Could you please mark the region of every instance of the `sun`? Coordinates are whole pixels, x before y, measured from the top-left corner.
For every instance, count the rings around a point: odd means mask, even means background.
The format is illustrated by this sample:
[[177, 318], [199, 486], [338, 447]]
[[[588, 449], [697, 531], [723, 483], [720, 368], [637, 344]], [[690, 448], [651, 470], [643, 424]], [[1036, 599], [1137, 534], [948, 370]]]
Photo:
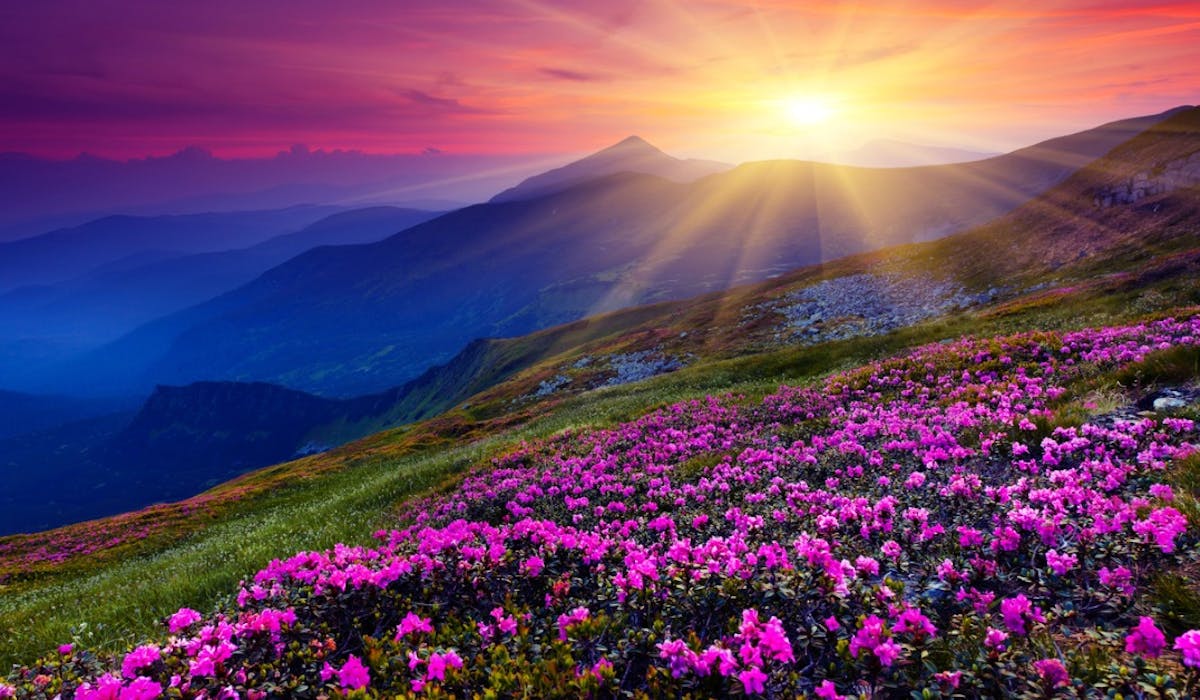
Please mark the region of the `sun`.
[[826, 98], [815, 96], [794, 96], [780, 100], [779, 105], [785, 118], [791, 123], [798, 126], [811, 126], [827, 122], [836, 114], [837, 110], [833, 102]]

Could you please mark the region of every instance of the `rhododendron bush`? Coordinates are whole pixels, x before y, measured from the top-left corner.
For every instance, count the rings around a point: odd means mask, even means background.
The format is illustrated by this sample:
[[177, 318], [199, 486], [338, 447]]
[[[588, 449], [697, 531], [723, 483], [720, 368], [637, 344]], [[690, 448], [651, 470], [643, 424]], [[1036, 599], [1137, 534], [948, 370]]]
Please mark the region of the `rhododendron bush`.
[[1060, 334], [1042, 333], [935, 345], [833, 377], [817, 388], [782, 388], [758, 403], [714, 397], [671, 406], [614, 429], [568, 433], [522, 446], [470, 474], [454, 492], [406, 505], [396, 529], [378, 533], [375, 547], [341, 546], [272, 562], [245, 583], [228, 607], [208, 616], [184, 609], [166, 621], [162, 638], [111, 657], [69, 647], [9, 677], [7, 693], [85, 698], [395, 696], [795, 696], [956, 697], [1139, 694], [1184, 697], [1196, 692], [1200, 631], [1167, 634], [1145, 592], [1155, 574], [1190, 564], [1197, 534], [1167, 476], [1200, 442], [1192, 420], [1157, 414], [1130, 419], [1099, 415], [1079, 423], [1055, 418], [1073, 387], [1173, 346], [1200, 345], [1200, 321], [1192, 319]]

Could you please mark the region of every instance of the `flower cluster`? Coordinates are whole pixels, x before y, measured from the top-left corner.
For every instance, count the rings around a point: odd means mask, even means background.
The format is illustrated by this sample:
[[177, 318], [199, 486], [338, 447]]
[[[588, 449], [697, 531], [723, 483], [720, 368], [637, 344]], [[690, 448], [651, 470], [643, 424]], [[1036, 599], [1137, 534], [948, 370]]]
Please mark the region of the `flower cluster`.
[[[1146, 661], [1174, 653], [1186, 669], [1200, 667], [1200, 630], [1169, 638], [1151, 618], [1134, 615], [1150, 576], [1180, 563], [1197, 538], [1166, 482], [1171, 465], [1196, 453], [1196, 426], [1188, 419], [1157, 416], [1128, 420], [1059, 421], [1058, 412], [1076, 385], [1174, 347], [1200, 345], [1200, 320], [1166, 320], [1134, 326], [937, 344], [832, 377], [818, 388], [783, 388], [757, 403], [719, 396], [675, 404], [613, 429], [569, 432], [521, 446], [470, 474], [454, 492], [407, 504], [396, 529], [379, 533], [376, 546], [339, 546], [271, 562], [236, 592], [236, 608], [206, 617], [185, 609], [167, 620], [169, 636], [97, 666], [75, 649], [9, 677], [14, 687], [93, 698], [155, 692], [184, 698], [409, 694], [598, 696], [639, 691], [654, 695], [907, 696], [910, 688], [975, 696], [1045, 695], [1069, 686], [1133, 694], [1141, 674], [1095, 669], [1096, 648]], [[1070, 658], [1054, 656], [1054, 639], [1086, 632], [1093, 642]], [[1087, 683], [1071, 672], [1091, 668]], [[1168, 679], [1170, 665], [1152, 671]]]

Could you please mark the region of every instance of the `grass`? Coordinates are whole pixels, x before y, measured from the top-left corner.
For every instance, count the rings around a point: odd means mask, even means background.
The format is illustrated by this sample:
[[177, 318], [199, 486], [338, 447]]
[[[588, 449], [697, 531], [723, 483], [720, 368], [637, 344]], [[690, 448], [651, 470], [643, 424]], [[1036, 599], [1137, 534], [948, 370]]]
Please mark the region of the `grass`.
[[[637, 417], [659, 406], [714, 393], [734, 393], [751, 402], [787, 383], [804, 383], [914, 346], [970, 334], [997, 335], [1033, 329], [1067, 329], [1125, 321], [1147, 309], [1131, 305], [1150, 289], [1158, 292], [1159, 312], [1187, 303], [1191, 288], [1169, 278], [1141, 286], [1117, 279], [1081, 286], [1046, 303], [1036, 300], [952, 316], [883, 335], [802, 347], [782, 347], [759, 352], [718, 342], [689, 367], [641, 382], [557, 398], [512, 412], [511, 401], [527, 389], [522, 373], [484, 393], [487, 399], [419, 424], [387, 431], [327, 454], [261, 470], [214, 490], [210, 495], [237, 492], [239, 497], [177, 524], [165, 535], [113, 551], [90, 556], [0, 590], [0, 666], [29, 661], [62, 642], [75, 639], [93, 649], [116, 649], [148, 635], [161, 619], [183, 605], [208, 610], [234, 591], [236, 583], [272, 560], [301, 550], [368, 541], [372, 532], [388, 524], [388, 515], [402, 501], [439, 489], [452, 488], [464, 471], [522, 440], [576, 428], [609, 426]], [[1148, 357], [1145, 377], [1165, 378], [1196, 370], [1194, 357]], [[589, 343], [620, 345], [631, 332], [618, 325], [608, 340], [593, 327], [579, 329]], [[578, 347], [564, 342], [562, 353], [530, 368], [529, 373], [578, 353]], [[1177, 588], [1164, 583], [1164, 595], [1181, 596]]]
[[1161, 384], [1179, 383], [1200, 376], [1200, 348], [1181, 346], [1156, 351], [1147, 355], [1145, 359], [1124, 369], [1114, 377], [1122, 385], [1142, 387]]

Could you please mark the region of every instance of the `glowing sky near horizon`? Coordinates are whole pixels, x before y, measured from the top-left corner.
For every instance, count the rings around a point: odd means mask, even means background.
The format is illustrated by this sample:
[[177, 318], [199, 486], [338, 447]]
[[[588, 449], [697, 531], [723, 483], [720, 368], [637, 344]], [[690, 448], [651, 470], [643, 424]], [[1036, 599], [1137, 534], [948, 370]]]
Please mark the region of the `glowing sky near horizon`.
[[873, 2], [511, 0], [417, 1], [209, 0], [200, 4], [151, 0], [48, 0], [0, 7], [0, 150], [66, 158], [83, 151], [116, 158], [163, 154], [196, 144], [223, 156], [270, 155], [293, 144], [392, 153], [435, 149], [459, 154], [585, 153], [635, 132], [674, 154], [742, 160], [812, 156], [822, 149], [850, 149], [876, 137], [997, 152], [1107, 121], [1200, 101], [1200, 2], [1134, 2], [1066, 1], [987, 3], [948, 0]]

